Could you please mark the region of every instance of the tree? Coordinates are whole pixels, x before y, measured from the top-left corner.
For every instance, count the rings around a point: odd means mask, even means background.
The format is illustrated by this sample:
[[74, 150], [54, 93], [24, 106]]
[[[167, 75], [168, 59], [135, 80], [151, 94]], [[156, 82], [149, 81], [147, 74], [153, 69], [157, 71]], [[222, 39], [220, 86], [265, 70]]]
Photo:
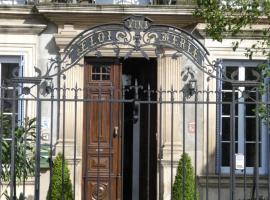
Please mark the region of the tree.
[[[28, 179], [29, 177], [33, 176], [34, 172], [34, 162], [35, 164], [34, 156], [35, 152], [34, 144], [36, 133], [36, 123], [35, 125], [36, 120], [35, 118], [31, 119], [25, 118], [21, 125], [17, 125], [14, 127], [15, 149], [14, 147], [15, 157], [15, 172], [14, 189], [16, 189], [16, 183], [20, 184], [24, 180]], [[11, 116], [5, 115], [0, 115], [0, 121], [2, 129], [1, 154], [1, 165], [2, 169], [0, 178], [2, 181], [11, 182], [11, 174], [10, 172], [11, 162], [12, 142], [8, 139], [12, 138], [12, 120]], [[4, 195], [8, 198], [7, 191], [6, 189], [1, 193], [0, 197]], [[20, 194], [20, 199], [22, 199], [22, 194]]]
[[[270, 26], [268, 25], [270, 21], [270, 0], [254, 0], [250, 1], [244, 0], [197, 0], [199, 6], [193, 14], [206, 23], [206, 34], [214, 40], [221, 41], [225, 38], [229, 36], [233, 37], [241, 34], [246, 29], [252, 30], [252, 26], [260, 24], [265, 24], [262, 28], [260, 38], [256, 39], [248, 48], [247, 46], [245, 54], [250, 60], [253, 58], [254, 54], [258, 54], [264, 56], [266, 61], [258, 66], [262, 74], [261, 83], [259, 87], [259, 90], [261, 94], [265, 93], [265, 78], [270, 77]], [[261, 118], [269, 122], [270, 122], [266, 105], [259, 105], [258, 114]], [[235, 52], [243, 39], [233, 42], [232, 47]]]
[[[183, 200], [183, 196], [185, 200], [193, 200], [195, 199], [194, 196], [196, 193], [196, 199], [198, 199], [198, 195], [197, 191], [195, 194], [195, 180], [194, 171], [191, 162], [191, 160], [187, 153], [183, 153], [179, 161], [177, 171], [175, 178], [174, 184], [173, 185], [173, 189], [172, 200]], [[184, 190], [183, 192], [183, 188], [184, 186]]]
[[[265, 84], [265, 78], [270, 77], [270, 26], [268, 25], [270, 21], [270, 0], [254, 0], [250, 1], [244, 0], [198, 0], [198, 7], [194, 13], [199, 19], [205, 21], [206, 25], [206, 34], [214, 40], [221, 41], [225, 38], [229, 36], [233, 37], [241, 34], [246, 29], [252, 30], [252, 26], [264, 24], [261, 28], [261, 33], [260, 37], [256, 40], [248, 47], [246, 49], [245, 55], [251, 60], [256, 53], [265, 57], [266, 62], [262, 63], [258, 66], [262, 74], [261, 83], [259, 87], [259, 90], [262, 95], [266, 91]], [[257, 114], [263, 119], [270, 122], [267, 110], [265, 105], [259, 105], [258, 112]], [[235, 52], [243, 39], [243, 38], [239, 41], [233, 41], [232, 48]]]
[[[56, 157], [53, 163], [53, 173], [51, 182], [50, 184], [51, 190], [50, 192], [50, 187], [47, 194], [47, 200], [52, 200], [50, 199], [57, 200], [62, 200], [62, 192], [64, 189], [64, 199], [67, 200], [72, 200], [73, 198], [72, 186], [70, 178], [70, 174], [69, 170], [67, 166], [67, 163], [63, 157], [63, 155], [59, 153]], [[64, 175], [63, 186], [64, 186], [62, 189], [62, 164], [64, 160]], [[51, 195], [50, 193], [51, 191]]]
[[[207, 25], [206, 32], [212, 39], [220, 41], [225, 37], [229, 35], [234, 36], [242, 32], [242, 28], [253, 25], [269, 21], [270, 13], [270, 0], [254, 0], [250, 1], [242, 0], [198, 0], [198, 7], [194, 14], [201, 19], [205, 21]], [[269, 27], [265, 26], [264, 29], [264, 34], [262, 35], [262, 39], [269, 40]]]

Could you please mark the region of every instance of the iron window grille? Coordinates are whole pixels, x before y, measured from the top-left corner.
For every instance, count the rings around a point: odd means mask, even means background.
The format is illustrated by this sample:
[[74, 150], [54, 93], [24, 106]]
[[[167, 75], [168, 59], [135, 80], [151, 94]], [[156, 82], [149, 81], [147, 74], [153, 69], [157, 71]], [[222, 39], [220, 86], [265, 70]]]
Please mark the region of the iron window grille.
[[[230, 152], [231, 135], [230, 131], [233, 125], [234, 124], [235, 136], [235, 153], [244, 155], [244, 170], [235, 170], [235, 173], [240, 173], [253, 174], [255, 165], [256, 128], [256, 111], [255, 113], [256, 106], [263, 97], [257, 97], [258, 89], [250, 86], [242, 86], [233, 88], [232, 84], [225, 82], [219, 81], [217, 89], [219, 94], [218, 99], [219, 103], [217, 106], [217, 122], [218, 126], [217, 131], [218, 147], [217, 158], [218, 162], [217, 164], [220, 169], [221, 173], [227, 174], [230, 173], [230, 169], [232, 160]], [[254, 72], [258, 71], [258, 61], [236, 61], [228, 60], [223, 62], [223, 65], [222, 69], [228, 77], [242, 82], [254, 80]], [[267, 161], [266, 157], [267, 145], [266, 139], [267, 135], [265, 124], [259, 120], [258, 124], [259, 136], [259, 173], [263, 174], [267, 173]], [[232, 105], [233, 97], [236, 102], [233, 108], [234, 110], [234, 123], [232, 121]]]

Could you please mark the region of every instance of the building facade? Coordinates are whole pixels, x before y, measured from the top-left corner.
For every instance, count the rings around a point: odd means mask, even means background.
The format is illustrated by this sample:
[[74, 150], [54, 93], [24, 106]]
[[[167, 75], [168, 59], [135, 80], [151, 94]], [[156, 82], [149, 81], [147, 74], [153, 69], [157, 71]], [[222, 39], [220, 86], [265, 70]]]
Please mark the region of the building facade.
[[[197, 4], [189, 0], [181, 1], [156, 2], [148, 1], [109, 1], [35, 2], [28, 2], [4, 0], [0, 3], [0, 52], [1, 82], [12, 78], [15, 73], [19, 78], [28, 77], [27, 82], [21, 82], [19, 87], [24, 88], [33, 83], [29, 77], [40, 77], [40, 81], [34, 85], [48, 84], [45, 88], [55, 88], [46, 96], [39, 96], [40, 88], [29, 95], [19, 90], [24, 95], [15, 102], [9, 102], [8, 90], [13, 91], [13, 87], [5, 87], [4, 106], [2, 112], [14, 116], [19, 121], [27, 117], [32, 118], [36, 117], [40, 128], [38, 132], [41, 147], [49, 144], [50, 150], [47, 156], [53, 158], [60, 152], [64, 153], [69, 167], [75, 199], [171, 199], [174, 179], [179, 159], [184, 151], [191, 157], [195, 178], [195, 188], [198, 192], [199, 199], [244, 199], [256, 196], [269, 199], [269, 180], [268, 175], [269, 161], [268, 126], [255, 114], [259, 104], [259, 99], [267, 100], [266, 93], [259, 98], [258, 90], [254, 89], [258, 86], [257, 66], [266, 59], [258, 53], [252, 62], [245, 57], [245, 49], [258, 40], [265, 25], [259, 25], [245, 31], [245, 35], [224, 39], [222, 43], [214, 41], [205, 35], [205, 24], [192, 16]], [[8, 187], [8, 195], [23, 192], [28, 199], [46, 199], [50, 184], [52, 169], [49, 165], [41, 171], [39, 165], [34, 177], [10, 186], [7, 181], [0, 183], [2, 193]], [[232, 42], [243, 40], [237, 51], [232, 51]], [[223, 72], [231, 81], [223, 81]], [[243, 96], [245, 90], [249, 91], [247, 98]]]

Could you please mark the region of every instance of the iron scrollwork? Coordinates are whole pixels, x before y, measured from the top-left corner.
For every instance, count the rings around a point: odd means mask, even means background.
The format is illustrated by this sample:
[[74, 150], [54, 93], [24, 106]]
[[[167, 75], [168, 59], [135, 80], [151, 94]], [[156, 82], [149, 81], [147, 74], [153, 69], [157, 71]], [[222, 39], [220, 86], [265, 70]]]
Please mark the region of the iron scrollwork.
[[[105, 46], [111, 46], [116, 57], [120, 57], [120, 55], [125, 59], [129, 58], [134, 52], [139, 52], [144, 58], [149, 59], [149, 55], [145, 49], [154, 48], [156, 56], [160, 57], [164, 56], [165, 49], [171, 49], [176, 51], [170, 55], [172, 59], [176, 59], [183, 54], [189, 58], [198, 68], [210, 77], [230, 82], [234, 81], [223, 73], [220, 60], [210, 62], [209, 57], [209, 53], [203, 45], [193, 35], [186, 31], [178, 28], [166, 25], [155, 25], [149, 18], [139, 15], [134, 15], [124, 19], [122, 23], [116, 24], [106, 24], [97, 26], [84, 31], [81, 33], [70, 42], [64, 50], [63, 55], [50, 60], [50, 64], [46, 71], [42, 74], [40, 69], [35, 68], [37, 74], [36, 78], [41, 79], [44, 86], [44, 91], [49, 92], [48, 85], [43, 82], [57, 76], [65, 77], [64, 73], [75, 65], [87, 54], [92, 53], [97, 57], [101, 57], [103, 53], [99, 50]], [[127, 47], [128, 51], [126, 53], [122, 52], [121, 53], [122, 47]]]

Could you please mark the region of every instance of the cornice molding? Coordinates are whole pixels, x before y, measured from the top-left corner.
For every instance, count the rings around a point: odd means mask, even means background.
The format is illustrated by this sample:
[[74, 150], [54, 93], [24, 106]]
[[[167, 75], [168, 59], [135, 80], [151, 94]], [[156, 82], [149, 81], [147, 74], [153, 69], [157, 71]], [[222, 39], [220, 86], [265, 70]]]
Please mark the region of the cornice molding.
[[[266, 28], [270, 28], [270, 25], [268, 24], [256, 24], [258, 25], [253, 25], [250, 27], [242, 28], [241, 30], [241, 34], [236, 34], [238, 35], [233, 36], [228, 33], [225, 32], [224, 35], [226, 39], [255, 39], [257, 40], [262, 38], [264, 29]], [[205, 38], [209, 38], [210, 37], [206, 35], [206, 24], [204, 23], [200, 23], [196, 25], [195, 29], [199, 32], [201, 36]]]
[[25, 25], [22, 24], [18, 25], [19, 24], [2, 25], [0, 23], [0, 33], [11, 34], [38, 34], [42, 32], [47, 26], [48, 25], [43, 24]]
[[83, 29], [102, 24], [110, 22], [111, 23], [118, 23], [122, 21], [126, 17], [133, 14], [140, 15], [144, 15], [149, 18], [153, 20], [156, 24], [170, 24], [170, 25], [183, 28], [192, 24], [197, 23], [197, 19], [193, 16], [194, 6], [147, 6], [125, 5], [87, 5], [83, 6], [57, 5], [40, 5], [36, 7], [40, 14], [41, 14], [52, 22], [60, 26], [67, 24], [73, 24], [76, 28]]
[[77, 5], [67, 4], [52, 4], [54, 5], [48, 4], [50, 5], [38, 5], [37, 8], [40, 13], [53, 13], [55, 14], [60, 13], [89, 14], [96, 14], [100, 13], [107, 14], [146, 14], [155, 15], [153, 14], [160, 15], [160, 14], [167, 15], [187, 15], [192, 16], [193, 11], [195, 10], [195, 6], [185, 5], [178, 6], [178, 5], [169, 6], [167, 5], [149, 5], [145, 6], [131, 5], [96, 5], [86, 4], [88, 5], [82, 4]]
[[27, 15], [31, 14], [34, 6], [32, 5], [0, 5], [0, 16], [12, 14], [13, 15]]

